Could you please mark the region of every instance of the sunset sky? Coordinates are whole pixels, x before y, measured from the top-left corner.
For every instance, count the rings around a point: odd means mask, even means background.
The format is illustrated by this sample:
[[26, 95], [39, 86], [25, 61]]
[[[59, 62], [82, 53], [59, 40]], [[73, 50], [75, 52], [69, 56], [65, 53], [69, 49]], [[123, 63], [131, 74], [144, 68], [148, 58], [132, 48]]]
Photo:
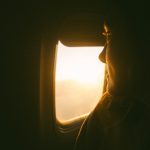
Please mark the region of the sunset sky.
[[64, 46], [60, 41], [58, 44], [57, 50], [56, 71], [56, 114], [58, 119], [61, 120], [66, 120], [71, 119], [80, 115], [87, 113], [93, 109], [100, 98], [103, 84], [104, 74], [104, 64], [99, 61], [98, 57], [103, 48], [104, 47], [68, 47]]

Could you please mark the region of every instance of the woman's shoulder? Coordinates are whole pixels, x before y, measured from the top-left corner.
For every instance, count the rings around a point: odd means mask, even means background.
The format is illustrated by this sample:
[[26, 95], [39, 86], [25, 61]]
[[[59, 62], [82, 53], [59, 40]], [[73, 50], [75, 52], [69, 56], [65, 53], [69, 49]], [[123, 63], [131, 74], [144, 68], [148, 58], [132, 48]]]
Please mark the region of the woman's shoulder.
[[143, 98], [139, 98], [131, 96], [120, 96], [118, 97], [110, 95], [107, 91], [102, 97], [100, 101], [95, 108], [89, 117], [89, 125], [92, 126], [100, 126], [100, 128], [109, 128], [113, 126], [115, 126], [125, 121], [136, 123], [134, 122], [145, 125], [146, 124], [145, 122], [150, 125], [150, 109], [149, 105]]

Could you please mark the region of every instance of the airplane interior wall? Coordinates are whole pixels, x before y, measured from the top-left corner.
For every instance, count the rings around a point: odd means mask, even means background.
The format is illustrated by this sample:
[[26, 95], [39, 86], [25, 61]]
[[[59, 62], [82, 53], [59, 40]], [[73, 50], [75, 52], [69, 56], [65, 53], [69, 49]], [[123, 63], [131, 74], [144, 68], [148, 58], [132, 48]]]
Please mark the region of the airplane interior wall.
[[1, 90], [2, 88], [1, 103], [2, 111], [1, 115], [2, 117], [0, 123], [1, 129], [1, 140], [0, 149], [27, 149], [39, 149], [39, 89], [40, 53], [41, 43], [40, 24], [39, 26], [41, 20], [37, 20], [36, 16], [30, 11], [26, 10], [26, 7], [16, 6], [14, 4], [9, 6], [5, 5], [3, 14], [2, 23], [2, 35], [1, 33], [2, 40], [1, 48], [2, 64], [2, 68], [1, 73], [2, 77], [2, 81]]
[[[1, 118], [0, 122], [1, 130], [1, 139], [0, 149], [4, 150], [11, 149], [27, 150], [34, 149], [41, 149], [40, 124], [40, 72], [41, 44], [43, 35], [49, 33], [48, 41], [52, 41], [56, 35], [56, 29], [59, 24], [59, 19], [65, 14], [72, 10], [72, 8], [64, 5], [52, 4], [48, 3], [28, 2], [15, 2], [13, 1], [8, 3], [6, 2], [2, 6], [1, 12], [2, 16], [1, 21], [2, 28], [1, 29], [1, 38], [2, 38], [0, 47], [1, 51], [1, 62], [2, 66], [1, 71], [2, 79], [1, 90]], [[54, 139], [50, 142], [57, 146], [58, 144], [54, 137]], [[79, 8], [74, 6], [73, 9], [76, 12]], [[48, 134], [50, 138], [53, 138], [53, 135]], [[58, 11], [62, 8], [64, 12]], [[83, 3], [80, 8], [85, 4]], [[73, 6], [71, 3], [70, 6]], [[53, 57], [53, 53], [51, 57]]]

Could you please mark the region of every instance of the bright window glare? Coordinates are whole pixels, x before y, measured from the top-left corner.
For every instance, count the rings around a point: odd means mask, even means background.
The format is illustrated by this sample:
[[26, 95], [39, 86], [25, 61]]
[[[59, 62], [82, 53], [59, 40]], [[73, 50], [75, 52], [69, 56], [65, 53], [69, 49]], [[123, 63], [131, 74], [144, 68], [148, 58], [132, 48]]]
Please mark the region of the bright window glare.
[[99, 61], [98, 57], [103, 48], [104, 47], [69, 47], [65, 46], [60, 42], [58, 42], [56, 65], [56, 67], [55, 96], [56, 106], [56, 116], [59, 121], [66, 121], [80, 116], [88, 113], [91, 112], [98, 102], [102, 93], [103, 84], [104, 78], [104, 64]]

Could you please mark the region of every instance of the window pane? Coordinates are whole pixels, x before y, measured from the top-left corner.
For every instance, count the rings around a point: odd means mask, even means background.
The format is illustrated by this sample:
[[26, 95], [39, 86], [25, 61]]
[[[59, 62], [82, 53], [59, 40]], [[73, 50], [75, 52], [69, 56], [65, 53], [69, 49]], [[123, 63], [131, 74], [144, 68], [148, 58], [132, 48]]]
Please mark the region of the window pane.
[[56, 116], [59, 121], [65, 121], [79, 117], [82, 115], [89, 113], [95, 106], [98, 102], [102, 93], [103, 84], [104, 78], [104, 64], [99, 61], [98, 57], [103, 48], [104, 47], [68, 47], [64, 46], [60, 41], [58, 44], [57, 54], [56, 69], [55, 93], [56, 109]]

